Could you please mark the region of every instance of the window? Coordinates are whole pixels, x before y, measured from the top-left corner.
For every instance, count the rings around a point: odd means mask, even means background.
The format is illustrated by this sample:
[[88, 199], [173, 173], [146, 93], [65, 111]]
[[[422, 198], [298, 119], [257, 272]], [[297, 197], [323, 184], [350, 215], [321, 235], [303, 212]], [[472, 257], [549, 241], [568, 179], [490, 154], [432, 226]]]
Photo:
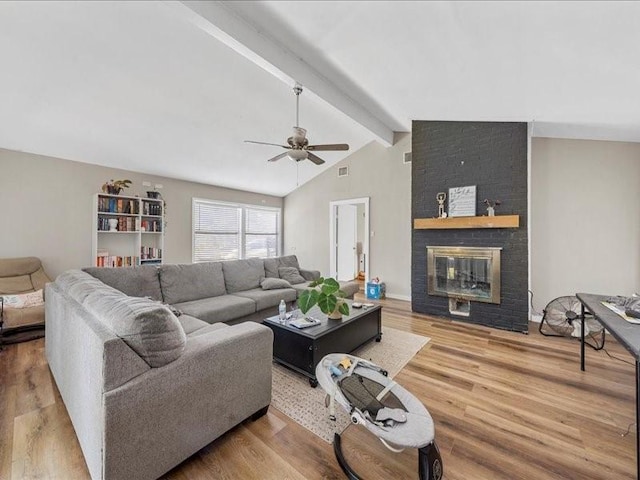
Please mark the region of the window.
[[231, 204], [199, 199], [193, 199], [193, 262], [200, 262], [226, 260], [256, 257], [274, 257], [279, 254], [281, 241], [280, 234], [280, 209], [238, 204]]

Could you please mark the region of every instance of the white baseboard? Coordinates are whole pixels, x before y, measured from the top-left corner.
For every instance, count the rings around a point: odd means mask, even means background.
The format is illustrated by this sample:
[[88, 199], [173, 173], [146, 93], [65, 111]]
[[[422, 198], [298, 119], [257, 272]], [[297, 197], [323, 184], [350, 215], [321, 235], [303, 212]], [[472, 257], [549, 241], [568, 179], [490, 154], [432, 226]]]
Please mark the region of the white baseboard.
[[411, 296], [409, 296], [394, 294], [386, 293], [386, 297], [393, 299], [394, 299], [412, 302], [411, 301]]
[[541, 323], [542, 319], [543, 316], [538, 314], [532, 314], [531, 317], [530, 321], [533, 322], [537, 323]]

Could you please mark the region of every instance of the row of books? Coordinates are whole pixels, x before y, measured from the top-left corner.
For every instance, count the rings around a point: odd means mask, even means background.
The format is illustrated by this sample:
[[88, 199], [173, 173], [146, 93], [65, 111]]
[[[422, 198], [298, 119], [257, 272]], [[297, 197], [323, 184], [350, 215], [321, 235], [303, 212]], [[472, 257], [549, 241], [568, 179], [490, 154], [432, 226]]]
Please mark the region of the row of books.
[[120, 217], [116, 218], [110, 217], [104, 217], [98, 216], [98, 223], [97, 227], [98, 231], [112, 231], [109, 222], [112, 220], [117, 220], [116, 230], [122, 232], [134, 232], [140, 230], [140, 218], [134, 217]]
[[142, 220], [141, 226], [143, 231], [152, 232], [161, 232], [162, 230], [162, 222], [159, 220]]
[[128, 256], [98, 255], [96, 265], [99, 267], [107, 267], [111, 268], [120, 267], [135, 266], [139, 264], [139, 260], [137, 256]]
[[143, 201], [142, 207], [143, 211], [142, 214], [145, 215], [154, 215], [158, 216], [162, 215], [162, 207], [160, 203], [151, 202], [145, 201]]
[[101, 212], [115, 213], [130, 214], [138, 214], [138, 202], [134, 200], [108, 197], [98, 197], [98, 211]]
[[142, 246], [141, 249], [141, 260], [153, 260], [162, 258], [162, 249], [159, 248]]

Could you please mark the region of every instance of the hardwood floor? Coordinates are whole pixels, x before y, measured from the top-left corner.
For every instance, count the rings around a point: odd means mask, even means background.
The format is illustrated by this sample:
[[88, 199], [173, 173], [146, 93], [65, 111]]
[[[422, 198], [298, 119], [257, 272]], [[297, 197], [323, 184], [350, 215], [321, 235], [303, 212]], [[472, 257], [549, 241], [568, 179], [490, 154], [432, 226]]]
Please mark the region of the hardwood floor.
[[[571, 339], [541, 337], [533, 324], [529, 335], [501, 331], [411, 313], [408, 301], [383, 300], [383, 324], [432, 338], [395, 379], [423, 401], [433, 416], [447, 480], [585, 479], [612, 480], [635, 479], [636, 460], [635, 423], [629, 435], [621, 436], [635, 419], [635, 379], [633, 366], [587, 348], [587, 372], [579, 370], [579, 343]], [[43, 339], [5, 347], [0, 354], [0, 479], [83, 479], [89, 476], [75, 434], [44, 357]], [[296, 479], [345, 478], [335, 460], [331, 446], [273, 408], [263, 418], [236, 427], [167, 474], [165, 479]], [[365, 479], [417, 478], [417, 451], [393, 454], [361, 427], [349, 426], [343, 437], [343, 447], [350, 463]], [[630, 363], [632, 358], [609, 336], [606, 345], [611, 354]]]

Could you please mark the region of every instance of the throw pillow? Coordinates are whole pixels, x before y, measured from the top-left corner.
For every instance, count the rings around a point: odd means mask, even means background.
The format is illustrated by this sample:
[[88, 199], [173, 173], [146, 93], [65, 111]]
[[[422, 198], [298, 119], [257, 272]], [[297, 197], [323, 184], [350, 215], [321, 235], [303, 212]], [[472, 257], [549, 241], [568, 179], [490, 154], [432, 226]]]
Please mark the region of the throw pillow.
[[274, 278], [268, 277], [261, 280], [261, 286], [263, 290], [267, 290], [287, 288], [291, 287], [291, 284], [287, 280], [279, 278]]
[[6, 308], [13, 308], [20, 309], [44, 305], [43, 290], [41, 289], [37, 291], [22, 294], [4, 295], [2, 296], [5, 309]]
[[286, 280], [292, 285], [297, 284], [304, 283], [306, 280], [300, 274], [298, 269], [294, 267], [279, 267], [278, 270], [280, 278]]

